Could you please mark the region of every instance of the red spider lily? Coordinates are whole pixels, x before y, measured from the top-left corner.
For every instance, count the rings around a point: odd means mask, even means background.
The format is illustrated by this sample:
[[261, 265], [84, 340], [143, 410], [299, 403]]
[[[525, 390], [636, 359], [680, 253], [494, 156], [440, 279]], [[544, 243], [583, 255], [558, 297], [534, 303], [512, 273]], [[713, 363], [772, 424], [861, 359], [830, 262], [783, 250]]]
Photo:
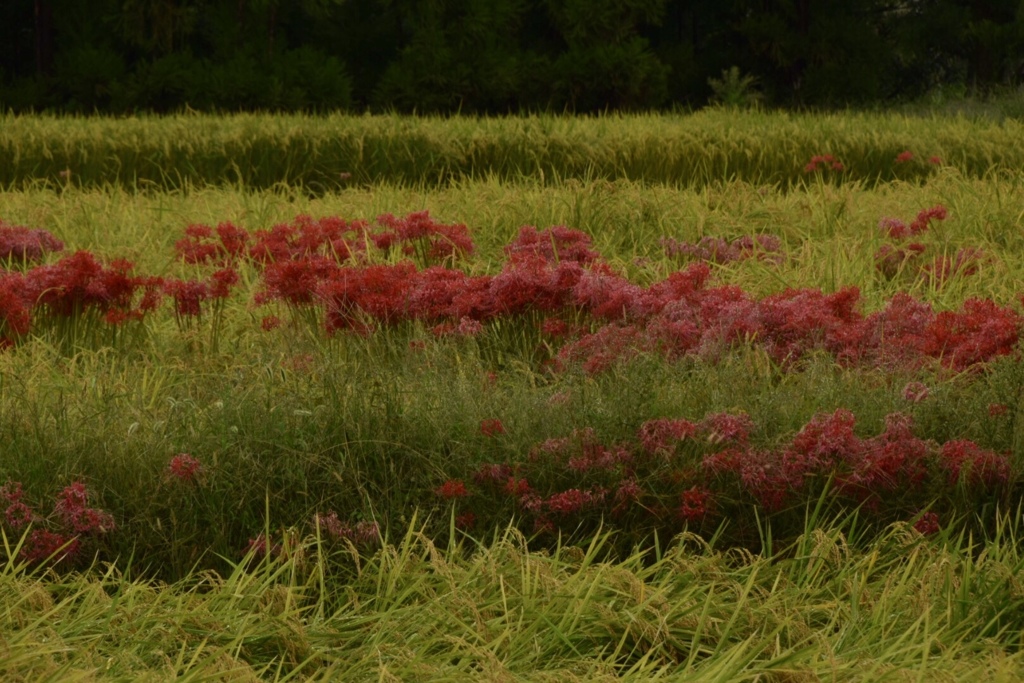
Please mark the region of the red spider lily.
[[446, 500], [449, 500], [466, 497], [470, 495], [464, 483], [461, 479], [453, 479], [445, 481], [439, 488], [435, 489], [435, 494]]
[[20, 273], [0, 273], [0, 342], [7, 344], [13, 344], [16, 340], [29, 332], [31, 325], [30, 311], [33, 303], [31, 299], [31, 289], [25, 279]]
[[318, 513], [314, 515], [314, 525], [320, 529], [330, 538], [334, 540], [338, 540], [346, 536], [347, 532], [347, 526], [340, 521], [336, 512], [332, 511], [327, 515], [321, 515]]
[[506, 482], [504, 489], [506, 493], [515, 497], [522, 497], [529, 493], [531, 490], [529, 483], [525, 478], [518, 478], [514, 476], [510, 476]]
[[908, 264], [918, 258], [926, 249], [925, 245], [918, 243], [910, 243], [899, 247], [884, 243], [874, 255], [875, 266], [878, 271], [888, 279], [892, 279], [905, 270]]
[[584, 445], [582, 453], [569, 457], [566, 463], [567, 469], [580, 474], [590, 471], [613, 471], [618, 469], [622, 466], [627, 465], [632, 461], [632, 456], [627, 448], [620, 446], [606, 447], [598, 443]]
[[248, 232], [229, 222], [219, 223], [216, 229], [220, 244], [213, 242], [213, 229], [205, 225], [189, 225], [185, 231], [185, 237], [177, 241], [174, 246], [179, 258], [186, 263], [191, 264], [212, 263], [226, 265], [244, 257], [247, 252], [247, 245], [250, 240]]
[[1022, 318], [1009, 307], [1001, 307], [989, 300], [972, 298], [965, 301], [961, 312], [940, 312], [923, 331], [922, 353], [941, 359], [943, 365], [957, 371], [961, 371], [999, 356], [1011, 354], [1017, 343]]
[[131, 311], [136, 292], [143, 285], [153, 285], [150, 278], [141, 279], [130, 275], [134, 265], [124, 260], [115, 260], [105, 267], [90, 252], [80, 251], [51, 265], [39, 266], [29, 271], [26, 275], [30, 290], [36, 294], [34, 298], [36, 306], [45, 310], [49, 315], [65, 318], [76, 317], [91, 309], [103, 313], [115, 308], [124, 312]]
[[261, 533], [253, 538], [249, 538], [246, 547], [243, 549], [241, 554], [246, 557], [251, 556], [255, 559], [261, 559], [267, 556], [268, 552], [272, 557], [279, 557], [283, 551], [282, 545], [278, 543], [268, 544], [265, 534]]
[[600, 489], [590, 490], [570, 489], [565, 491], [551, 495], [544, 502], [547, 509], [552, 513], [556, 515], [564, 516], [579, 512], [598, 504], [604, 500], [606, 492]]
[[512, 477], [512, 470], [507, 464], [484, 464], [479, 466], [472, 476], [475, 483], [479, 485], [495, 485], [507, 483]]
[[542, 333], [546, 336], [555, 338], [559, 338], [568, 336], [570, 332], [569, 324], [565, 321], [558, 318], [548, 317], [543, 320], [541, 327]]
[[7, 524], [11, 529], [18, 530], [37, 520], [37, 516], [30, 506], [20, 501], [14, 501], [9, 504], [6, 509], [4, 518]]
[[634, 476], [626, 479], [622, 480], [615, 492], [614, 499], [615, 506], [612, 510], [612, 514], [622, 514], [631, 506], [637, 503], [643, 495], [643, 491]]
[[98, 509], [87, 507], [88, 495], [83, 482], [74, 482], [62, 491], [54, 508], [54, 512], [63, 524], [77, 534], [102, 534], [114, 530], [116, 526], [110, 514]]
[[265, 331], [270, 331], [276, 329], [281, 326], [282, 322], [280, 318], [272, 315], [263, 317], [261, 321], [261, 329]]
[[921, 278], [937, 287], [941, 286], [950, 278], [954, 276], [969, 276], [977, 273], [981, 264], [985, 262], [986, 258], [983, 250], [976, 248], [961, 248], [953, 258], [944, 255], [936, 257], [933, 262], [922, 267], [920, 273]]
[[488, 315], [491, 309], [487, 292], [491, 280], [489, 276], [470, 277], [461, 271], [435, 266], [417, 273], [414, 277], [408, 291], [409, 310], [416, 319], [431, 323], [469, 318], [478, 321]]
[[202, 472], [203, 468], [199, 460], [189, 454], [181, 453], [172, 457], [167, 467], [167, 474], [180, 481], [189, 483], [193, 483]]
[[693, 436], [697, 431], [697, 424], [684, 419], [657, 419], [644, 422], [641, 426], [638, 435], [643, 450], [650, 455], [668, 456], [673, 453], [680, 442]]
[[591, 269], [582, 273], [572, 291], [572, 302], [595, 317], [612, 321], [624, 321], [635, 316], [642, 311], [642, 298], [643, 290], [605, 266]]
[[307, 306], [317, 301], [318, 287], [339, 269], [337, 265], [332, 259], [321, 256], [311, 256], [292, 260], [277, 261], [267, 264], [263, 272], [263, 289], [256, 294], [255, 303], [262, 304], [274, 300], [282, 300], [292, 306]]
[[455, 523], [455, 527], [460, 530], [467, 531], [473, 529], [476, 525], [477, 519], [475, 514], [471, 511], [456, 516], [454, 521]]
[[487, 437], [495, 437], [498, 435], [507, 433], [500, 419], [496, 418], [491, 418], [489, 419], [485, 419], [480, 422], [480, 430], [481, 434]]
[[754, 428], [754, 424], [750, 417], [744, 413], [732, 414], [723, 412], [706, 415], [704, 419], [698, 424], [696, 433], [706, 439], [708, 443], [715, 444], [739, 445], [744, 446], [749, 442], [749, 437]]
[[31, 229], [23, 226], [11, 225], [0, 219], [0, 260], [9, 263], [15, 262], [24, 263], [41, 261], [46, 253], [57, 252], [64, 250], [64, 244], [49, 232], [41, 229]]
[[901, 239], [920, 234], [928, 230], [932, 220], [945, 220], [948, 215], [947, 209], [942, 205], [937, 205], [920, 211], [909, 226], [899, 219], [886, 217], [881, 219], [879, 223], [879, 229], [888, 237], [892, 239]]
[[997, 403], [993, 403], [988, 405], [988, 415], [991, 417], [998, 417], [1007, 415], [1011, 409], [1005, 404]]
[[893, 367], [913, 365], [919, 359], [924, 347], [923, 331], [933, 322], [935, 316], [930, 304], [915, 299], [906, 293], [900, 292], [891, 299], [884, 309], [869, 315], [861, 329], [862, 335], [851, 335], [849, 343], [841, 355], [846, 358], [853, 359], [859, 356], [863, 359], [871, 359], [880, 365]]
[[922, 514], [918, 520], [914, 523], [913, 528], [926, 537], [938, 533], [941, 529], [938, 515], [934, 512], [927, 512]]
[[778, 263], [783, 260], [781, 239], [772, 235], [763, 234], [754, 236], [743, 236], [735, 239], [731, 242], [721, 238], [707, 236], [702, 238], [696, 243], [690, 243], [669, 238], [663, 238], [660, 243], [669, 258], [703, 261], [720, 264], [742, 261], [753, 257]]
[[931, 220], [936, 220], [941, 221], [946, 219], [948, 215], [947, 209], [942, 205], [937, 205], [928, 209], [925, 209], [918, 213], [915, 219], [911, 224], [909, 228], [911, 234], [918, 234], [925, 231], [929, 228]]
[[564, 261], [554, 264], [536, 255], [525, 254], [518, 255], [506, 262], [502, 272], [492, 278], [489, 284], [487, 306], [491, 315], [513, 315], [532, 310], [548, 312], [557, 312], [569, 305], [574, 287], [584, 273], [582, 266], [574, 261]]
[[379, 265], [362, 268], [340, 268], [329, 274], [328, 278], [317, 287], [318, 296], [326, 305], [326, 325], [328, 332], [347, 329], [366, 330], [368, 319], [381, 324], [392, 324], [412, 318], [409, 303], [409, 292], [414, 283], [416, 268], [410, 262], [393, 265]]
[[913, 160], [914, 156], [913, 152], [907, 150], [899, 153], [895, 159], [895, 164], [902, 164], [907, 163]]
[[910, 416], [900, 413], [894, 413], [886, 417], [886, 427], [882, 434], [864, 441], [862, 450], [849, 475], [840, 479], [839, 490], [862, 500], [881, 493], [892, 492], [908, 487], [918, 487], [927, 475], [926, 460], [929, 456], [930, 445], [912, 434], [913, 421]]
[[378, 248], [386, 250], [402, 244], [407, 255], [418, 254], [424, 265], [436, 264], [465, 257], [473, 253], [474, 245], [469, 235], [468, 228], [462, 224], [447, 225], [434, 222], [430, 217], [428, 210], [409, 214], [403, 218], [397, 218], [391, 214], [385, 214], [377, 218], [377, 223], [388, 230], [368, 236]]
[[830, 169], [839, 172], [844, 170], [844, 165], [840, 162], [831, 154], [817, 155], [813, 156], [804, 169], [805, 172], [810, 173]]
[[465, 337], [477, 337], [483, 330], [483, 325], [478, 321], [465, 316], [463, 316], [460, 320], [457, 326], [455, 326], [454, 331], [458, 336]]
[[253, 244], [247, 252], [251, 260], [264, 265], [292, 260], [301, 260], [321, 256], [339, 264], [366, 250], [368, 228], [365, 221], [347, 221], [336, 217], [314, 219], [306, 215], [300, 215], [290, 224], [278, 224], [267, 230], [255, 231]]
[[379, 526], [377, 522], [367, 521], [360, 521], [353, 526], [347, 536], [354, 544], [364, 546], [371, 546], [381, 543], [381, 534]]
[[940, 465], [948, 474], [950, 485], [961, 483], [970, 486], [983, 486], [988, 489], [996, 488], [1006, 483], [1009, 478], [1009, 461], [1007, 456], [982, 448], [970, 440], [953, 440], [942, 445], [940, 456]]
[[0, 489], [0, 497], [10, 503], [21, 501], [24, 495], [21, 483], [8, 480]]
[[652, 345], [639, 329], [630, 325], [611, 324], [603, 327], [593, 334], [586, 335], [562, 347], [558, 353], [557, 360], [560, 366], [580, 365], [585, 373], [592, 375], [605, 371], [615, 363], [627, 361], [641, 352], [650, 350]]
[[808, 470], [819, 470], [837, 463], [854, 461], [861, 453], [863, 446], [860, 440], [854, 433], [855, 417], [851, 411], [844, 409], [838, 409], [831, 414], [824, 413], [816, 414], [791, 441], [791, 450], [806, 459], [806, 463], [801, 469]]
[[698, 522], [704, 519], [708, 514], [712, 496], [711, 492], [698, 486], [695, 486], [681, 494], [681, 503], [678, 512], [681, 517], [688, 522]]
[[239, 276], [237, 271], [233, 268], [225, 268], [214, 272], [210, 277], [209, 285], [209, 294], [211, 298], [218, 299], [223, 299], [229, 296], [231, 288], [239, 282]]
[[378, 544], [382, 538], [377, 522], [367, 521], [360, 521], [353, 525], [340, 521], [336, 512], [332, 511], [329, 515], [315, 514], [314, 519], [314, 525], [320, 528], [330, 540], [337, 541], [345, 540], [357, 546], [370, 546]]
[[164, 281], [164, 292], [174, 299], [176, 317], [181, 321], [191, 318], [200, 318], [202, 311], [202, 303], [210, 298], [210, 286], [205, 282], [193, 280], [186, 281], [174, 279], [169, 279]]
[[78, 557], [81, 549], [81, 542], [77, 537], [49, 531], [45, 529], [34, 529], [26, 541], [20, 552], [20, 557], [30, 563], [41, 563], [48, 560], [58, 564], [67, 560], [72, 561]]
[[545, 230], [538, 230], [533, 226], [523, 226], [514, 240], [505, 247], [505, 253], [512, 259], [523, 255], [541, 258], [545, 261], [553, 263], [568, 261], [587, 264], [596, 260], [601, 256], [591, 248], [591, 237], [582, 232], [562, 226], [554, 226]]

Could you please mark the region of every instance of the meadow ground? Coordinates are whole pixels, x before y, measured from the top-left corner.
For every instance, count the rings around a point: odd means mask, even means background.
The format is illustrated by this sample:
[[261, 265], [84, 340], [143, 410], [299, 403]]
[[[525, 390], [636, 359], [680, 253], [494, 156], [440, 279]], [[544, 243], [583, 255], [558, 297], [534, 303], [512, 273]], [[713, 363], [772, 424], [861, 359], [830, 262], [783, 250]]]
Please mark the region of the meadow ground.
[[[366, 154], [372, 124], [355, 119], [368, 168], [349, 178], [332, 188], [316, 182], [316, 159], [278, 179], [272, 162], [249, 161], [254, 183], [206, 184], [221, 162], [195, 151], [261, 127], [256, 119], [169, 122], [164, 159], [184, 164], [173, 137], [192, 135], [196, 179], [131, 184], [102, 149], [88, 162], [38, 151], [43, 140], [94, 135], [111, 122], [9, 120], [0, 142], [21, 155], [0, 199], [0, 248], [8, 269], [0, 278], [0, 453], [4, 533], [0, 664], [5, 680], [919, 680], [1019, 680], [1024, 674], [1021, 533], [1022, 378], [1018, 347], [1024, 289], [1024, 177], [1014, 171], [1014, 125], [944, 120], [821, 118], [798, 145], [751, 133], [793, 128], [790, 117], [703, 114], [694, 121], [645, 119], [586, 122], [452, 123], [391, 120], [385, 151]], [[644, 145], [646, 160], [622, 156], [637, 138], [688, 127], [693, 138], [749, 131], [711, 150], [707, 159], [679, 183], [635, 171], [682, 172], [685, 149]], [[292, 131], [282, 159], [328, 130], [314, 120], [266, 119], [263, 129]], [[431, 129], [433, 152], [461, 150], [436, 182], [436, 167], [409, 165]], [[388, 180], [388, 151], [403, 148], [408, 152]], [[523, 172], [526, 158], [550, 165], [547, 174]]]

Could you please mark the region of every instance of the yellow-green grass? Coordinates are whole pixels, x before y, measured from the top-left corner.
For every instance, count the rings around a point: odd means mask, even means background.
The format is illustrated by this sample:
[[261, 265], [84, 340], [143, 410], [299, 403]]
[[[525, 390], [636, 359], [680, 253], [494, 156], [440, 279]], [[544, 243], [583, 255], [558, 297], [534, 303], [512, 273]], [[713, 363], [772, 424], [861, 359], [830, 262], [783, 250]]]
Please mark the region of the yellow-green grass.
[[405, 534], [359, 560], [342, 549], [331, 551], [312, 537], [295, 540], [284, 560], [243, 563], [222, 575], [194, 573], [171, 585], [135, 580], [113, 566], [82, 575], [40, 576], [8, 562], [0, 574], [0, 609], [3, 613], [0, 676], [9, 681], [217, 680], [430, 681], [649, 681], [1016, 681], [1023, 677], [1024, 560], [1021, 556], [1019, 509], [987, 540], [945, 534], [929, 540], [900, 524], [871, 539], [859, 537], [851, 520], [820, 520], [791, 545], [763, 555], [725, 551], [690, 535], [609, 562], [602, 559], [603, 534], [582, 547], [560, 546], [542, 554], [529, 550], [524, 538], [510, 529], [479, 545], [467, 540], [438, 548], [412, 521]]
[[[899, 178], [921, 180], [937, 169], [927, 161], [932, 155], [969, 177], [981, 177], [996, 173], [1017, 173], [1024, 165], [1024, 126], [1013, 118], [998, 122], [948, 117], [910, 117], [897, 114], [852, 114], [812, 115], [711, 109], [688, 115], [613, 115], [597, 117], [532, 116], [495, 119], [381, 116], [185, 115], [166, 117], [95, 118], [5, 115], [0, 118], [0, 187], [20, 187], [40, 181], [59, 186], [95, 186], [110, 183], [140, 189], [236, 184], [259, 188], [289, 185], [314, 194], [366, 183], [435, 185], [468, 178], [539, 179], [547, 182], [570, 178], [626, 179], [677, 186], [700, 186], [729, 179], [789, 187], [808, 182], [804, 167], [814, 155], [832, 154], [846, 166], [842, 173], [824, 172], [824, 180], [888, 181]], [[916, 155], [911, 163], [897, 164], [896, 156], [908, 149]]]

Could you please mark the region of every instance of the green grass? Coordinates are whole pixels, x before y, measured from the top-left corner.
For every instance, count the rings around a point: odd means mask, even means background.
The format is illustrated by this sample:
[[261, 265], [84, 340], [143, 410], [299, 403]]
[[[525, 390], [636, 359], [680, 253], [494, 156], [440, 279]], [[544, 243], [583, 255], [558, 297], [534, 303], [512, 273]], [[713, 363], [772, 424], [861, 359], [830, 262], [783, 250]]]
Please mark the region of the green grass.
[[[811, 115], [708, 109], [692, 115], [615, 115], [591, 118], [542, 116], [498, 119], [374, 116], [177, 115], [172, 117], [86, 118], [5, 115], [0, 120], [0, 187], [21, 187], [42, 181], [55, 186], [95, 187], [106, 183], [146, 190], [241, 184], [250, 188], [294, 187], [317, 194], [370, 183], [435, 186], [457, 180], [495, 178], [506, 182], [529, 178], [555, 183], [569, 178], [624, 179], [656, 184], [699, 187], [728, 179], [762, 185], [800, 186], [808, 177], [802, 168], [816, 154], [834, 154], [847, 167], [843, 174], [826, 173], [827, 180], [887, 181], [900, 178], [918, 181], [935, 171], [926, 160], [933, 155], [970, 178], [1018, 171], [1024, 164], [1024, 132], [1016, 119], [997, 121], [959, 117], [918, 117], [893, 114], [852, 114]], [[896, 165], [895, 157], [907, 149], [917, 156], [912, 164]]]

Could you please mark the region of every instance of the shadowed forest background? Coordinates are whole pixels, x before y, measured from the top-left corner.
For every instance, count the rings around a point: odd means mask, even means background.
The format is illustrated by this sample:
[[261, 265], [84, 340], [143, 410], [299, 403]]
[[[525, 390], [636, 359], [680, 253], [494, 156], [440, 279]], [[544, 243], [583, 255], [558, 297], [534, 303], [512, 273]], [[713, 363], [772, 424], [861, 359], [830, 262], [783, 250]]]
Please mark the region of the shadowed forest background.
[[497, 114], [544, 111], [650, 110], [700, 107], [711, 101], [802, 108], [885, 106], [929, 97], [932, 101], [1018, 89], [1024, 78], [1024, 3], [1020, 0], [454, 0], [80, 0], [8, 0], [0, 5], [0, 110], [93, 113], [169, 112], [183, 109], [301, 111], [335, 110]]

